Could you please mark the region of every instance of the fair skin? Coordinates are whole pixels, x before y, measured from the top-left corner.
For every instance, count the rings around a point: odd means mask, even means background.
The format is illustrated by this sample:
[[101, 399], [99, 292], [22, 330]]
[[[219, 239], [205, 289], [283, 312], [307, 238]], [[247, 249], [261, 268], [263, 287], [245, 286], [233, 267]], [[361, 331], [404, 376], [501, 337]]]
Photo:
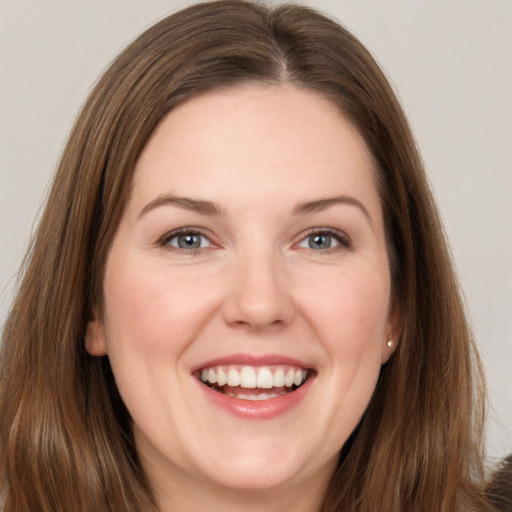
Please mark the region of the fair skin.
[[132, 193], [109, 253], [104, 280], [105, 309], [88, 324], [86, 343], [89, 353], [109, 357], [120, 393], [133, 419], [134, 434], [140, 459], [154, 490], [160, 511], [316, 511], [337, 463], [339, 451], [359, 421], [374, 391], [380, 368], [392, 353], [387, 341], [398, 337], [398, 315], [393, 307], [381, 205], [374, 179], [374, 164], [365, 142], [332, 105], [315, 94], [289, 86], [248, 85], [203, 94], [181, 104], [165, 117], [142, 152], [136, 168]]

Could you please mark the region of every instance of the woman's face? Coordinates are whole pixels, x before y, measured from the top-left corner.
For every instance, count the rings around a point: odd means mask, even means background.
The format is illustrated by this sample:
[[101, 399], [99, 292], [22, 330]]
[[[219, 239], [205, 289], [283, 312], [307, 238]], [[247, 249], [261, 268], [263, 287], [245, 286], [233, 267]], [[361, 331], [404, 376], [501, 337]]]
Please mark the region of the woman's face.
[[173, 485], [184, 489], [192, 482], [229, 490], [307, 489], [307, 485], [324, 486], [334, 471], [340, 449], [358, 423], [371, 398], [382, 365], [391, 354], [387, 342], [397, 335], [397, 319], [391, 301], [391, 287], [381, 206], [374, 178], [374, 163], [362, 138], [329, 102], [312, 93], [289, 86], [252, 86], [209, 92], [178, 106], [162, 120], [147, 144], [137, 164], [131, 196], [108, 257], [104, 284], [105, 310], [88, 325], [86, 346], [92, 355], [108, 354], [121, 396], [131, 414], [137, 448], [145, 470], [161, 487]]

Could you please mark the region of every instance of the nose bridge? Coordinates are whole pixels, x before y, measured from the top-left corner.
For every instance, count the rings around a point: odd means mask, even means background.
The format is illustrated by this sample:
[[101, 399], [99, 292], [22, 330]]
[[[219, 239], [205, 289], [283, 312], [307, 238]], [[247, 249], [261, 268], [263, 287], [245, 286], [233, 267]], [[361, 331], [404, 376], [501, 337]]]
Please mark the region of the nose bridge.
[[241, 251], [237, 254], [235, 267], [231, 289], [225, 305], [225, 313], [227, 321], [232, 324], [249, 326], [254, 329], [262, 329], [269, 326], [281, 326], [290, 322], [293, 316], [293, 302], [290, 293], [289, 280], [283, 259], [274, 249], [271, 245], [260, 244], [258, 249], [254, 246]]

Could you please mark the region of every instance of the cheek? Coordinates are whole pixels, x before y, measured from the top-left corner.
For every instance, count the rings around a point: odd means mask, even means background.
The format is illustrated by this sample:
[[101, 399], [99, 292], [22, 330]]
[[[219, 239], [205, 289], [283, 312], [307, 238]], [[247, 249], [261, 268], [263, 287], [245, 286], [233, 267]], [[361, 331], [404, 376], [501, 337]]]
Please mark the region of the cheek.
[[381, 369], [382, 357], [389, 329], [388, 314], [390, 295], [390, 282], [387, 272], [380, 272], [381, 266], [367, 266], [338, 269], [328, 278], [315, 281], [315, 287], [311, 290], [308, 301], [303, 303], [304, 314], [308, 316], [308, 322], [316, 332], [321, 348], [327, 355], [326, 364], [320, 373], [325, 375], [326, 395], [330, 397], [332, 404], [336, 404], [332, 409], [333, 432], [349, 432], [355, 427], [371, 398]]
[[[181, 386], [180, 367], [183, 363], [182, 357], [215, 309], [215, 297], [205, 291], [215, 287], [204, 287], [204, 277], [180, 274], [150, 263], [142, 264], [140, 260], [116, 258], [116, 264], [109, 267], [105, 283], [105, 337], [109, 358], [119, 391], [132, 417], [149, 431], [153, 428], [152, 424], [172, 424], [173, 420], [166, 415], [169, 408], [167, 391]], [[151, 422], [146, 424], [146, 418], [150, 418]]]
[[314, 286], [310, 286], [310, 293], [303, 295], [302, 307], [310, 326], [316, 332], [319, 348], [326, 356], [318, 374], [318, 381], [322, 388], [322, 399], [325, 406], [317, 416], [316, 421], [323, 420], [329, 427], [325, 440], [326, 446], [341, 448], [359, 422], [371, 399], [380, 373], [383, 347], [385, 344], [388, 326], [388, 312], [390, 289], [389, 281], [385, 272], [381, 273], [377, 267], [338, 269], [328, 278], [314, 280]]
[[127, 263], [111, 269], [105, 283], [105, 292], [107, 308], [106, 316], [109, 333], [106, 340], [111, 344], [128, 346], [150, 356], [153, 351], [166, 351], [167, 353], [180, 350], [193, 340], [198, 331], [211, 315], [214, 309], [215, 299], [212, 286], [205, 287], [204, 277], [190, 273], [171, 272], [159, 267], [138, 265]]
[[306, 294], [302, 308], [309, 321], [322, 336], [323, 342], [329, 352], [340, 353], [349, 356], [357, 357], [370, 348], [381, 348], [386, 338], [388, 326], [388, 314], [390, 295], [390, 283], [385, 273], [368, 271], [342, 271], [328, 279], [315, 281], [315, 288]]

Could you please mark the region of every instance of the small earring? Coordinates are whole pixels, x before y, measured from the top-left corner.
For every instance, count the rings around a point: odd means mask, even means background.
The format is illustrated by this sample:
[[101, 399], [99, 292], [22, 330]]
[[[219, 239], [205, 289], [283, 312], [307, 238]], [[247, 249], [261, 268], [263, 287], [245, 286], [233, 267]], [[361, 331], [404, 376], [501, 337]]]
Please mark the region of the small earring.
[[390, 340], [387, 342], [387, 346], [390, 348], [394, 347], [393, 346], [393, 342], [394, 341]]

